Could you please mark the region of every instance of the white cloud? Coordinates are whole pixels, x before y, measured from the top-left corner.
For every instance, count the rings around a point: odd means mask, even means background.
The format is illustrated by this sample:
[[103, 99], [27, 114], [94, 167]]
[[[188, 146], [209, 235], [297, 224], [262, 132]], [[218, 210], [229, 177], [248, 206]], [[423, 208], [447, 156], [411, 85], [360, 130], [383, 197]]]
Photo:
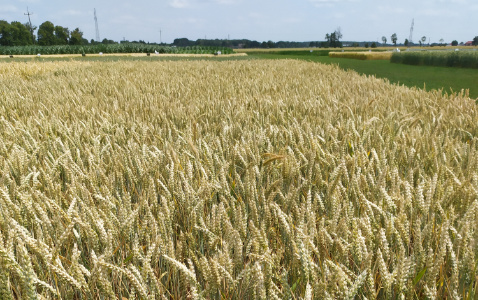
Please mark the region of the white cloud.
[[315, 6], [318, 7], [332, 7], [336, 4], [348, 2], [358, 2], [361, 0], [307, 0]]
[[226, 5], [235, 4], [239, 2], [235, 0], [214, 0], [215, 3], [220, 4]]
[[418, 14], [420, 15], [434, 17], [439, 17], [443, 16], [443, 17], [447, 16], [450, 17], [455, 17], [459, 16], [459, 13], [454, 11], [452, 11], [445, 9], [425, 9]]
[[377, 8], [377, 12], [381, 14], [394, 15], [399, 14], [403, 14], [407, 13], [407, 10], [402, 7], [394, 6], [378, 6]]
[[171, 7], [176, 8], [185, 8], [191, 5], [190, 4], [187, 0], [172, 0], [169, 4]]
[[64, 11], [64, 14], [72, 16], [78, 16], [83, 15], [83, 11], [76, 10], [70, 9], [71, 10]]
[[6, 13], [17, 12], [18, 10], [15, 6], [11, 5], [0, 5], [0, 13]]
[[211, 4], [228, 5], [237, 4], [241, 1], [239, 0], [171, 0], [168, 5], [174, 8], [177, 8], [196, 7], [202, 4]]
[[111, 23], [116, 24], [137, 24], [138, 22], [138, 21], [137, 17], [130, 15], [119, 15], [121, 16], [116, 16], [115, 18], [110, 20]]
[[303, 20], [299, 18], [291, 17], [283, 19], [283, 22], [286, 23], [292, 24], [295, 23], [301, 23]]

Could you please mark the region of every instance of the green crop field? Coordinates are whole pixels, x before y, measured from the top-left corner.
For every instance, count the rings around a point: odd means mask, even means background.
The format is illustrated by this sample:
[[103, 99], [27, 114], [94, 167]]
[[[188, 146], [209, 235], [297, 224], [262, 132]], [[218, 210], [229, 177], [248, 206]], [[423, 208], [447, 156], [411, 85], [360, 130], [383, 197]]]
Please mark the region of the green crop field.
[[448, 67], [471, 68], [478, 69], [478, 51], [459, 51], [457, 48], [457, 51], [417, 51], [396, 53], [395, 52], [391, 58], [391, 63], [399, 63], [413, 65], [420, 65], [435, 66]]
[[[11, 58], [0, 64], [0, 275], [0, 299], [388, 299], [477, 299], [478, 289], [478, 105], [464, 94], [450, 94], [393, 84], [381, 79], [338, 68], [334, 62], [366, 63], [379, 69], [381, 61], [327, 60], [328, 65], [299, 60], [278, 60], [237, 57], [230, 60], [203, 59], [164, 60], [144, 56], [118, 60], [111, 57], [17, 61]], [[410, 71], [410, 66], [392, 65]]]
[[374, 61], [370, 60], [364, 61], [341, 58], [331, 58], [327, 56], [329, 52], [318, 55], [306, 51], [302, 51], [297, 55], [292, 52], [285, 54], [281, 54], [254, 52], [247, 52], [250, 58], [265, 59], [300, 59], [327, 64], [337, 64], [342, 68], [348, 70], [354, 70], [361, 74], [372, 75], [381, 78], [387, 79], [392, 83], [399, 84], [403, 84], [409, 87], [425, 88], [427, 90], [442, 90], [447, 93], [458, 92], [462, 90], [469, 90], [469, 96], [474, 99], [478, 99], [478, 70], [473, 69], [427, 66], [418, 66], [399, 64], [393, 64], [388, 61]]
[[108, 44], [86, 45], [64, 45], [42, 46], [37, 45], [21, 46], [0, 46], [0, 55], [35, 55], [39, 54], [43, 55], [66, 54], [88, 54], [109, 53], [156, 53], [154, 52], [173, 54], [212, 54], [220, 51], [224, 54], [229, 54], [233, 52], [232, 49], [224, 47], [205, 47], [201, 46], [183, 47], [175, 47], [135, 43], [126, 43], [122, 44]]

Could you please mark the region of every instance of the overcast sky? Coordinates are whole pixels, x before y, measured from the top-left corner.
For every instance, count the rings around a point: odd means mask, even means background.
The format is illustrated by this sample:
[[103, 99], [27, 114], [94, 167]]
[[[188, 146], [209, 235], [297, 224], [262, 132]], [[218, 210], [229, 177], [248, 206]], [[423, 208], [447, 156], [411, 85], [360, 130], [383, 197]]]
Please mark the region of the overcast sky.
[[471, 41], [478, 33], [478, 0], [472, 0], [228, 0], [142, 0], [130, 1], [122, 0], [110, 1], [87, 0], [77, 1], [53, 0], [0, 0], [0, 20], [27, 22], [27, 7], [32, 14], [31, 19], [33, 24], [37, 26], [46, 21], [72, 29], [79, 27], [88, 40], [95, 38], [94, 8], [96, 9], [101, 39], [106, 38], [118, 41], [124, 39], [160, 42], [160, 29], [162, 42], [172, 43], [175, 38], [185, 37], [191, 40], [202, 38], [215, 39], [215, 38], [246, 39], [261, 41], [311, 41], [324, 40], [325, 34], [341, 27], [343, 40], [360, 41], [378, 41], [384, 35], [390, 43], [391, 34], [396, 33], [401, 44], [409, 37], [411, 24], [414, 18], [413, 42], [417, 42], [423, 35], [432, 42], [437, 42], [442, 38], [449, 43], [455, 39], [459, 42]]

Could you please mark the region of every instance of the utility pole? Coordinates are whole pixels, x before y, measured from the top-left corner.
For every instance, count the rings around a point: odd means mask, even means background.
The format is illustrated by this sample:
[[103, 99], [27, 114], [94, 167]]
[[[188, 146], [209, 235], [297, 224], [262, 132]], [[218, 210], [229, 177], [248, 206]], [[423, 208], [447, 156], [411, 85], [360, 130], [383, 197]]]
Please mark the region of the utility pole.
[[95, 22], [96, 36], [96, 42], [100, 43], [98, 42], [100, 42], [100, 38], [98, 24], [96, 13], [96, 9], [94, 7], [94, 18]]
[[412, 20], [410, 31], [409, 40], [409, 44], [410, 46], [413, 42], [412, 41], [414, 26], [414, 19], [412, 19]]
[[35, 43], [33, 32], [33, 27], [31, 22], [30, 15], [33, 15], [33, 11], [31, 14], [29, 11], [28, 6], [27, 9], [27, 13], [24, 13], [24, 15], [27, 15], [29, 20], [30, 30], [32, 37], [32, 42]]

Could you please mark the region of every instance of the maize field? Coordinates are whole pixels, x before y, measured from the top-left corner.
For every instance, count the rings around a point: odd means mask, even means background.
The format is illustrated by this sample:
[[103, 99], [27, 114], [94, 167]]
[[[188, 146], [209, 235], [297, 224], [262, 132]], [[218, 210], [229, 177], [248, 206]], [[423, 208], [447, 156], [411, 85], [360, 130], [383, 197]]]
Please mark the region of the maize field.
[[131, 43], [124, 43], [120, 44], [107, 44], [85, 45], [64, 45], [42, 46], [37, 45], [21, 46], [4, 46], [0, 47], [0, 55], [35, 55], [40, 54], [44, 55], [67, 54], [88, 54], [109, 53], [155, 53], [155, 51], [162, 54], [213, 54], [219, 51], [223, 54], [230, 54], [234, 53], [231, 48], [223, 47], [194, 46], [190, 47], [177, 47], [163, 46], [151, 44]]
[[10, 62], [0, 63], [0, 299], [425, 299], [475, 299], [478, 295], [478, 107], [465, 92], [448, 95], [404, 87], [329, 65], [293, 60], [244, 60], [238, 61]]

